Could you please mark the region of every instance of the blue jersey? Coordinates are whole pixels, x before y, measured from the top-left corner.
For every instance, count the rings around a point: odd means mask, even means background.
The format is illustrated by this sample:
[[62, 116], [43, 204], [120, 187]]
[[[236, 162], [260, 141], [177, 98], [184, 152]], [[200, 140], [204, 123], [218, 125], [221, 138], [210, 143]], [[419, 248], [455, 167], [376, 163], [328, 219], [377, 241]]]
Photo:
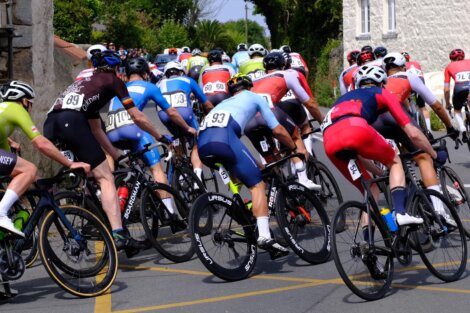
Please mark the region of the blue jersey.
[[210, 112], [207, 117], [208, 121], [215, 115], [212, 114], [224, 112], [230, 113], [230, 117], [239, 125], [242, 132], [249, 120], [253, 118], [257, 112], [260, 112], [270, 129], [274, 129], [279, 123], [270, 108], [266, 100], [261, 96], [250, 91], [245, 90], [237, 94], [236, 95], [221, 102], [214, 108]]
[[[157, 106], [166, 111], [170, 106], [169, 104], [163, 96], [158, 87], [151, 83], [141, 80], [136, 80], [138, 81], [133, 81], [126, 84], [129, 94], [134, 102], [135, 106], [141, 111], [142, 111], [150, 100], [153, 100]], [[109, 112], [119, 110], [123, 108], [122, 104], [116, 96], [110, 103]]]
[[194, 79], [188, 77], [178, 76], [176, 77], [172, 77], [162, 80], [159, 84], [160, 89], [163, 95], [170, 105], [175, 108], [192, 108], [190, 97], [192, 92], [201, 103], [205, 103], [207, 100], [207, 98], [198, 84]]
[[232, 58], [232, 63], [237, 69], [240, 65], [243, 62], [250, 59], [250, 57], [247, 51], [239, 51], [235, 53]]

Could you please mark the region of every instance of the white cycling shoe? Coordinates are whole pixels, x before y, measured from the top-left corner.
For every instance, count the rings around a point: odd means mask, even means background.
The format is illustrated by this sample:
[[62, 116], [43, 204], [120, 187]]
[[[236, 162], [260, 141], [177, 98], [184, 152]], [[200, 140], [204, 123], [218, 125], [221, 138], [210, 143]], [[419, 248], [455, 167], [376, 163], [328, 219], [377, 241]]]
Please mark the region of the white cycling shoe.
[[423, 219], [421, 218], [412, 216], [407, 213], [403, 214], [397, 213], [396, 216], [396, 221], [399, 226], [412, 225], [418, 224], [422, 224], [423, 223]]
[[445, 223], [450, 226], [455, 227], [457, 227], [457, 224], [453, 218], [442, 208], [438, 209], [435, 209], [435, 212], [444, 219]]
[[0, 216], [0, 228], [24, 238], [25, 237], [24, 233], [17, 229], [12, 222], [11, 219], [6, 216]]
[[317, 184], [316, 184], [312, 181], [308, 179], [304, 181], [299, 180], [298, 182], [310, 190], [321, 190], [321, 185]]

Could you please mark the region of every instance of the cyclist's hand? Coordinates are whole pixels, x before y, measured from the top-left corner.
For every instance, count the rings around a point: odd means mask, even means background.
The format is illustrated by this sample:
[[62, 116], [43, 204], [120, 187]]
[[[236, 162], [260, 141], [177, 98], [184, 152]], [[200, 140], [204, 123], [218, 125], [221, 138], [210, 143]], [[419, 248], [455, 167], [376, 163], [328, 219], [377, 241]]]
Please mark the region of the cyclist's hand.
[[71, 166], [70, 164], [70, 169], [83, 169], [85, 173], [89, 173], [91, 168], [89, 164], [82, 162], [72, 162]]
[[459, 131], [455, 129], [455, 128], [451, 126], [450, 128], [447, 128], [447, 133], [450, 137], [451, 138], [454, 140], [456, 140], [459, 136]]
[[158, 141], [167, 145], [170, 145], [173, 141], [174, 140], [172, 136], [170, 135], [164, 134], [166, 135], [162, 135]]
[[443, 150], [436, 150], [437, 156], [434, 160], [435, 164], [438, 166], [443, 166], [446, 162], [448, 158], [448, 153], [446, 150], [442, 149]]
[[189, 133], [195, 137], [197, 136], [197, 132], [193, 127], [189, 127], [187, 131]]

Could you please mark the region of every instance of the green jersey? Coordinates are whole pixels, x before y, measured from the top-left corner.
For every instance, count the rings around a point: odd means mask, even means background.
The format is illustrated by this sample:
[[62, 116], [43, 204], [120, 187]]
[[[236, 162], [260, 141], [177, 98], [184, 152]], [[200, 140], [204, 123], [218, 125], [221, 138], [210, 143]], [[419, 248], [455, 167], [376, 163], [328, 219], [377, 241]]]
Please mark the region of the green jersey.
[[192, 68], [196, 66], [199, 66], [204, 67], [204, 66], [209, 64], [209, 63], [206, 57], [198, 56], [194, 56], [190, 58], [189, 57], [187, 64], [187, 69], [188, 71]]
[[250, 59], [243, 62], [239, 65], [239, 73], [249, 76], [252, 80], [257, 79], [265, 75], [265, 70], [263, 62], [263, 58], [253, 58], [255, 59]]
[[0, 148], [9, 151], [8, 138], [12, 133], [16, 127], [20, 127], [29, 139], [31, 140], [41, 135], [32, 120], [29, 114], [21, 104], [14, 102], [0, 102]]

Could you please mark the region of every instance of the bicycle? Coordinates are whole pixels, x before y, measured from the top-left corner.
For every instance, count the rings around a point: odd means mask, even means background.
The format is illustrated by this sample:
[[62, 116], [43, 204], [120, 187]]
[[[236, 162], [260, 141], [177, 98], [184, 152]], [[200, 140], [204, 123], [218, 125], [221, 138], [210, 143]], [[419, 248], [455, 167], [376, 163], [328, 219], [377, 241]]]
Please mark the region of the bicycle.
[[24, 228], [25, 238], [20, 238], [16, 235], [7, 232], [0, 244], [1, 249], [0, 258], [0, 273], [4, 281], [10, 281], [17, 280], [23, 276], [25, 269], [25, 265], [21, 253], [34, 233], [34, 229], [39, 225], [39, 239], [38, 248], [45, 268], [50, 277], [64, 290], [76, 296], [83, 297], [94, 297], [106, 292], [111, 286], [116, 278], [118, 266], [117, 253], [111, 234], [103, 223], [94, 215], [81, 207], [70, 205], [59, 207], [54, 200], [53, 196], [48, 190], [70, 172], [79, 175], [78, 171], [60, 171], [55, 177], [37, 180], [35, 184], [37, 189], [27, 191], [25, 195], [40, 198]]
[[[332, 252], [336, 268], [344, 282], [352, 292], [363, 299], [370, 301], [382, 298], [390, 288], [393, 277], [395, 257], [403, 265], [409, 265], [412, 261], [412, 247], [416, 249], [429, 271], [438, 278], [446, 282], [458, 280], [466, 269], [467, 249], [465, 234], [461, 221], [452, 204], [441, 194], [435, 191], [422, 188], [416, 176], [411, 163], [411, 158], [422, 151], [401, 155], [409, 189], [407, 205], [407, 211], [423, 218], [424, 223], [420, 225], [400, 227], [397, 232], [391, 231], [387, 224], [381, 217], [378, 205], [371, 194], [370, 188], [371, 184], [388, 181], [388, 175], [366, 181], [360, 172], [356, 162], [354, 152], [350, 151], [348, 158], [350, 159], [349, 170], [353, 179], [359, 179], [365, 191], [363, 202], [349, 201], [342, 204], [337, 210], [332, 226]], [[444, 220], [434, 211], [430, 196], [436, 197], [443, 202], [446, 213], [450, 214], [457, 224], [457, 228], [445, 225]], [[346, 216], [346, 228], [341, 232], [336, 232], [336, 228], [342, 214]], [[446, 250], [459, 245], [452, 254]], [[452, 256], [456, 256], [456, 260], [449, 260]], [[363, 234], [359, 235], [362, 228]]]
[[[470, 152], [470, 114], [468, 106], [468, 100], [465, 100], [465, 101], [462, 106], [462, 109], [465, 109], [465, 130], [462, 134], [462, 140], [458, 139], [457, 141], [456, 139], [456, 150], [458, 147], [460, 142], [460, 144], [466, 143], [469, 150]], [[454, 114], [452, 114], [452, 106], [447, 107], [447, 108], [449, 115], [452, 119], [454, 118]], [[459, 127], [456, 128], [459, 129]]]
[[[250, 209], [251, 203], [245, 203], [239, 193], [239, 185], [229, 182], [233, 193], [232, 197], [214, 193], [207, 193], [198, 197], [190, 211], [190, 228], [197, 255], [206, 268], [216, 276], [227, 281], [234, 281], [244, 279], [249, 276], [255, 266], [257, 255], [257, 234], [256, 221]], [[303, 259], [313, 264], [323, 263], [329, 259], [330, 253], [329, 230], [329, 219], [319, 200], [302, 185], [291, 181], [285, 181], [279, 167], [294, 157], [304, 158], [302, 154], [292, 154], [268, 165], [262, 171], [263, 177], [270, 180], [268, 199], [268, 207], [271, 213], [275, 215], [285, 239], [293, 250]], [[226, 179], [231, 180], [227, 175]]]

